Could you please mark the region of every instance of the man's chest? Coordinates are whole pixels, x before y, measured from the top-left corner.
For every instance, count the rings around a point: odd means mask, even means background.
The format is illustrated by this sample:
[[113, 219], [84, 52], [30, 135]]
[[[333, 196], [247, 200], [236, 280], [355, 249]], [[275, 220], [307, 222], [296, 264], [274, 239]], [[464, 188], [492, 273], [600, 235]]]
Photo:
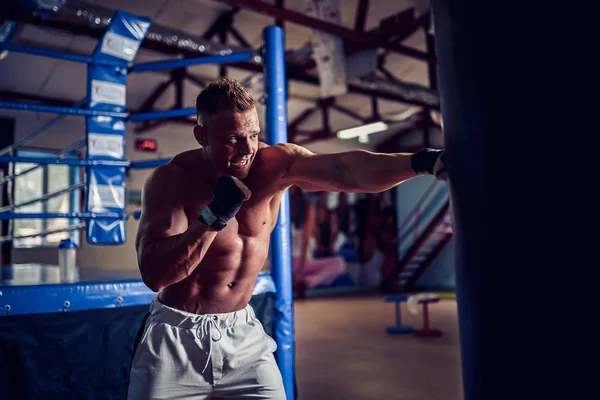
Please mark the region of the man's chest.
[[[270, 233], [274, 226], [277, 216], [282, 191], [276, 189], [276, 185], [271, 184], [266, 180], [262, 182], [254, 177], [250, 176], [243, 181], [252, 192], [250, 199], [244, 201], [240, 209], [237, 213], [234, 219], [230, 220], [223, 232], [224, 233], [233, 233], [234, 231], [242, 235], [255, 237]], [[186, 202], [186, 213], [190, 223], [196, 220], [199, 216], [202, 209], [212, 201], [213, 197], [212, 187], [207, 186], [201, 186], [194, 188], [190, 188]]]

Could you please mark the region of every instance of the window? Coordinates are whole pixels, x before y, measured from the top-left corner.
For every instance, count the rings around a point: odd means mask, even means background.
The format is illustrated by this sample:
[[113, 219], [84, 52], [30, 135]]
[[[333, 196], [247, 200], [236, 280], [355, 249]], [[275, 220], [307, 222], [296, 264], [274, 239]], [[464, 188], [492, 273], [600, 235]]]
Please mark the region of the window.
[[[79, 190], [70, 191], [51, 197], [45, 200], [30, 202], [47, 194], [52, 194], [67, 188], [79, 181], [78, 168], [65, 165], [41, 165], [25, 163], [14, 163], [14, 173], [19, 176], [14, 179], [14, 205], [26, 204], [13, 210], [18, 213], [65, 213], [79, 211]], [[64, 231], [52, 233], [47, 232], [59, 231], [79, 223], [79, 221], [62, 218], [58, 219], [13, 219], [13, 236], [33, 236], [14, 240], [13, 247], [19, 247], [52, 246], [69, 237], [79, 243], [77, 232]], [[30, 157], [53, 157], [54, 153], [26, 150], [17, 151], [17, 156]], [[41, 233], [48, 233], [43, 236], [35, 236]], [[68, 158], [78, 158], [72, 156]]]

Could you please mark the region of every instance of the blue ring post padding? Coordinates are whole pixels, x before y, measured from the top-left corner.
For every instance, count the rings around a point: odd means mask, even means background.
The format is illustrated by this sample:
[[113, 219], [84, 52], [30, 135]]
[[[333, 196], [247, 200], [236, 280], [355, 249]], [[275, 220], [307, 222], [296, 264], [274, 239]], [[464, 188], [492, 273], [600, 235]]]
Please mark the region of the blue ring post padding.
[[275, 284], [271, 275], [272, 274], [262, 273], [258, 275], [252, 294], [255, 295], [273, 292], [276, 292]]
[[142, 169], [153, 168], [164, 165], [164, 164], [168, 163], [171, 159], [172, 158], [166, 158], [162, 159], [145, 160], [141, 161], [132, 161], [130, 164], [130, 168], [133, 169]]
[[[0, 43], [0, 49], [4, 49], [13, 52], [33, 55], [76, 62], [84, 63], [88, 64], [94, 62], [93, 58], [88, 56], [55, 51], [47, 49], [40, 48], [9, 43]], [[95, 62], [98, 64], [103, 64], [109, 66], [122, 66], [124, 63], [112, 63], [105, 61]]]
[[210, 56], [172, 60], [156, 61], [136, 64], [131, 67], [130, 72], [140, 72], [157, 71], [169, 69], [174, 69], [189, 66], [205, 64], [221, 64], [239, 62], [248, 60], [253, 56], [253, 52], [239, 52], [235, 53], [216, 56]]
[[[34, 314], [109, 308], [150, 304], [156, 293], [152, 292], [141, 280], [115, 280], [113, 281], [85, 282], [73, 284], [42, 284], [22, 286], [0, 286], [3, 293], [1, 307], [10, 306], [9, 315]], [[0, 308], [0, 317], [5, 314]], [[117, 302], [119, 295], [122, 300]], [[68, 307], [65, 307], [65, 302], [68, 302]]]
[[[93, 110], [124, 112], [126, 103], [126, 79], [128, 68], [107, 67], [95, 62], [107, 61], [111, 63], [115, 62], [127, 66], [135, 57], [150, 25], [150, 20], [118, 10], [112, 16], [110, 24], [93, 52], [94, 63], [87, 66], [87, 86], [88, 103]], [[85, 205], [85, 210], [89, 212], [109, 212], [125, 214], [126, 194], [126, 168], [97, 168], [91, 167], [87, 169], [86, 180], [88, 187]], [[125, 161], [125, 118], [115, 118], [111, 120], [107, 118], [86, 117], [86, 158], [93, 160], [102, 160]], [[126, 243], [126, 220], [102, 221], [88, 219], [87, 242], [96, 245], [112, 245]]]
[[98, 110], [80, 109], [58, 106], [44, 105], [26, 102], [20, 102], [0, 101], [0, 109], [10, 109], [26, 111], [33, 111], [49, 113], [74, 115], [91, 116], [106, 116], [122, 118], [126, 118], [129, 114], [125, 112], [103, 111]]
[[[139, 279], [124, 279], [100, 280], [99, 277], [83, 282], [65, 284], [40, 282], [39, 284], [19, 284], [19, 282], [7, 282], [6, 276], [11, 276], [11, 270], [28, 270], [32, 272], [26, 276], [44, 276], [48, 274], [35, 273], [43, 268], [57, 268], [57, 266], [51, 266], [35, 264], [0, 265], [0, 290], [2, 294], [0, 298], [0, 318], [5, 315], [5, 306], [10, 306], [9, 315], [32, 314], [110, 308], [122, 306], [149, 305], [156, 295]], [[275, 292], [275, 288], [271, 276], [267, 274], [260, 274], [257, 279], [253, 290], [253, 295]], [[68, 308], [65, 307], [65, 301], [69, 302]], [[120, 297], [121, 301], [116, 300]]]
[[173, 110], [159, 111], [133, 114], [129, 115], [128, 120], [134, 122], [153, 120], [157, 120], [169, 118], [189, 116], [192, 115], [196, 115], [196, 107], [190, 107], [188, 108], [177, 109]]
[[24, 213], [4, 212], [0, 212], [0, 220], [21, 219], [61, 219], [126, 219], [127, 217], [125, 213], [111, 212], [100, 212], [96, 213], [92, 212], [82, 212], [60, 213]]
[[130, 167], [130, 161], [110, 160], [89, 160], [67, 159], [44, 158], [32, 157], [6, 156], [0, 156], [0, 163], [33, 163], [43, 165], [60, 165], [81, 166], [79, 167], [89, 166], [102, 167], [100, 166], [113, 167]]
[[[287, 399], [293, 400], [295, 395], [294, 374], [294, 336], [293, 313], [292, 272], [291, 241], [289, 206], [289, 192], [287, 191], [282, 195], [278, 219], [272, 235], [271, 256], [272, 275], [278, 293], [274, 313], [274, 330], [278, 348], [275, 355], [279, 367], [281, 371]], [[273, 145], [278, 143], [287, 142], [287, 125], [285, 71], [284, 36], [283, 30], [279, 27], [268, 27], [263, 32], [263, 55], [265, 70], [266, 120], [266, 132], [268, 145]]]

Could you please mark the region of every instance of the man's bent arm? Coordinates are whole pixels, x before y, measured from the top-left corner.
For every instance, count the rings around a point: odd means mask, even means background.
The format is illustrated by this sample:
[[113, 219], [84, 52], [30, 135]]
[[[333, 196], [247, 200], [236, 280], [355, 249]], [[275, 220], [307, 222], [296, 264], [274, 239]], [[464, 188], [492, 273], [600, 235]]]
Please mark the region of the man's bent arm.
[[136, 239], [136, 247], [140, 271], [144, 282], [152, 290], [158, 292], [170, 285], [185, 279], [199, 265], [216, 236], [217, 232], [199, 221], [195, 222], [188, 226], [188, 221], [182, 200], [184, 193], [184, 184], [178, 176], [182, 173], [177, 166], [163, 166], [156, 169], [146, 183], [144, 189], [142, 213]]
[[141, 240], [137, 248], [138, 250], [139, 265], [143, 280], [148, 287], [157, 293], [168, 286], [178, 282], [189, 276], [201, 262], [216, 236], [217, 232], [197, 220], [184, 233], [173, 236], [152, 240]]
[[284, 180], [309, 190], [317, 190], [372, 193], [388, 190], [402, 182], [418, 176], [411, 164], [412, 153], [375, 153], [364, 150], [354, 150], [346, 152], [330, 154], [315, 154], [299, 146], [287, 144], [281, 147], [287, 147], [286, 151], [290, 159], [289, 167], [284, 176]]

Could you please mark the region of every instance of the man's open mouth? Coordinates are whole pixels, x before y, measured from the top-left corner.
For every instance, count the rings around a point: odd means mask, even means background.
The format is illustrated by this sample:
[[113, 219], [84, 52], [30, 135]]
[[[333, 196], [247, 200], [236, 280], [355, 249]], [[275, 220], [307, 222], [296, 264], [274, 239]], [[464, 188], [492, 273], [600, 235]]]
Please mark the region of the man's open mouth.
[[243, 158], [234, 158], [230, 159], [230, 163], [237, 166], [245, 166], [249, 164], [250, 159], [249, 157], [245, 157]]

